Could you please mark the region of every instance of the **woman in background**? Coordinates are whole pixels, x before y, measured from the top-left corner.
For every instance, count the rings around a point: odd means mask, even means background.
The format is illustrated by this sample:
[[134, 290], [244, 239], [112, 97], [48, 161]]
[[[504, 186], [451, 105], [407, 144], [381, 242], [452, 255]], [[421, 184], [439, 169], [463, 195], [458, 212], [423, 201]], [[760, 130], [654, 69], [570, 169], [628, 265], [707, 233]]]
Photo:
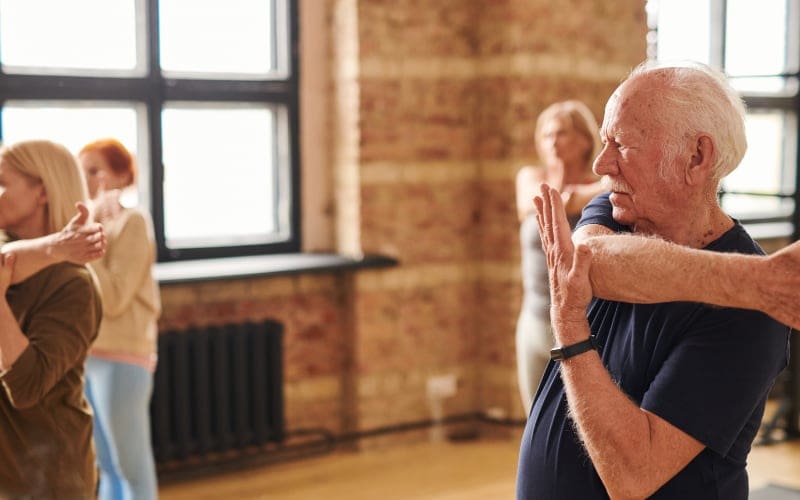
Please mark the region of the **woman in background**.
[[[63, 232], [54, 239], [46, 236], [86, 219], [85, 207], [77, 218], [71, 218], [77, 203], [86, 203], [86, 184], [74, 156], [63, 146], [47, 141], [24, 141], [0, 149], [0, 224], [5, 242], [0, 269], [0, 441], [0, 498], [90, 498], [95, 495], [97, 478], [92, 438], [92, 412], [84, 396], [83, 373], [88, 349], [97, 334], [101, 313], [99, 293], [89, 270], [84, 266], [66, 262], [53, 263], [61, 259], [50, 245], [57, 244], [60, 236], [70, 237]], [[39, 245], [40, 254], [31, 260], [25, 244]]]
[[552, 104], [538, 116], [535, 131], [535, 146], [542, 166], [523, 166], [516, 176], [516, 201], [520, 227], [523, 292], [523, 299], [516, 330], [516, 348], [518, 383], [522, 404], [527, 414], [554, 342], [550, 331], [549, 309], [550, 303], [548, 271], [538, 232], [533, 197], [539, 193], [539, 185], [546, 183], [561, 192], [570, 224], [574, 227], [584, 206], [602, 190], [599, 179], [592, 171], [593, 161], [600, 149], [597, 121], [586, 105], [578, 101], [570, 100]]
[[133, 157], [122, 144], [113, 139], [101, 139], [85, 146], [79, 153], [79, 160], [85, 172], [96, 220], [102, 224], [107, 237], [107, 250], [105, 256], [91, 264], [98, 278], [103, 305], [103, 316], [98, 337], [91, 350], [87, 365], [87, 392], [95, 412], [94, 434], [100, 471], [100, 499], [152, 499], [157, 497], [157, 482], [151, 442], [149, 404], [153, 388], [153, 374], [156, 365], [157, 323], [161, 308], [158, 288], [151, 272], [155, 257], [155, 246], [151, 220], [148, 214], [136, 208], [124, 208], [119, 201], [120, 191], [134, 185], [136, 173]]

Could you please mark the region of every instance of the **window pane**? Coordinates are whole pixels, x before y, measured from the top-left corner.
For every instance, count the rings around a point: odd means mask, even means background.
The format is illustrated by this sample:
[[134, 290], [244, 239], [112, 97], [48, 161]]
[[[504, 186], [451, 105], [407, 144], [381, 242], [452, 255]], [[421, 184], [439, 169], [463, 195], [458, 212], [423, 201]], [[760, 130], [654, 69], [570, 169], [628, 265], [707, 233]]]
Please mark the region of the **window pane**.
[[[794, 167], [785, 165], [787, 156], [794, 160], [794, 154], [787, 155], [787, 144], [792, 144], [795, 132], [793, 117], [778, 111], [771, 112], [749, 112], [746, 119], [746, 130], [748, 142], [748, 148], [744, 158], [739, 167], [723, 180], [724, 191], [759, 194], [792, 194], [794, 186]], [[786, 210], [791, 208], [791, 201], [777, 198], [752, 195], [726, 195], [723, 199], [723, 207], [733, 215], [744, 218], [759, 215], [787, 215]]]
[[76, 154], [86, 144], [99, 138], [108, 137], [116, 138], [135, 154], [138, 168], [137, 190], [124, 192], [123, 204], [130, 206], [139, 204], [149, 208], [149, 156], [139, 140], [139, 131], [145, 119], [145, 113], [141, 105], [130, 103], [95, 103], [87, 101], [76, 102], [38, 101], [8, 101], [2, 110], [2, 125], [3, 143], [10, 144], [23, 140], [38, 139], [45, 139], [60, 143]]
[[275, 199], [279, 188], [284, 193], [287, 163], [279, 160], [276, 153], [278, 130], [281, 121], [273, 108], [251, 104], [238, 106], [227, 104], [210, 105], [170, 104], [162, 112], [165, 238], [168, 248], [179, 248], [270, 243], [287, 238], [285, 200]]
[[161, 66], [166, 73], [187, 73], [215, 75], [253, 77], [264, 77], [277, 68], [274, 53], [275, 31], [272, 18], [272, 0], [228, 0], [221, 2], [214, 0], [161, 0], [159, 14], [161, 45], [160, 50]]
[[793, 213], [794, 201], [790, 198], [782, 198], [765, 196], [725, 194], [722, 199], [722, 206], [725, 212], [738, 219], [744, 221], [762, 219], [770, 219], [778, 217], [788, 217]]
[[734, 76], [773, 75], [782, 74], [786, 66], [787, 46], [787, 37], [786, 0], [777, 1], [727, 0], [726, 9], [725, 70], [728, 74]]
[[137, 64], [136, 10], [141, 1], [75, 0], [0, 0], [0, 58], [5, 72], [12, 73], [90, 74], [109, 70], [113, 72], [142, 73], [145, 63]]
[[733, 77], [738, 75], [749, 76], [766, 75], [761, 78], [733, 78], [732, 83], [740, 91], [750, 93], [792, 95], [797, 93], [797, 80], [780, 77], [769, 77], [769, 75], [779, 75], [786, 72], [788, 60], [788, 32], [787, 5], [786, 1], [762, 2], [753, 2], [746, 0], [727, 0], [725, 66], [726, 72]]
[[789, 96], [793, 96], [797, 94], [798, 90], [798, 78], [790, 77], [764, 76], [766, 77], [734, 77], [730, 78], [731, 85], [741, 93], [752, 95]]
[[656, 5], [656, 13], [658, 24], [657, 58], [663, 61], [688, 59], [706, 63], [711, 63], [710, 0], [661, 0]]

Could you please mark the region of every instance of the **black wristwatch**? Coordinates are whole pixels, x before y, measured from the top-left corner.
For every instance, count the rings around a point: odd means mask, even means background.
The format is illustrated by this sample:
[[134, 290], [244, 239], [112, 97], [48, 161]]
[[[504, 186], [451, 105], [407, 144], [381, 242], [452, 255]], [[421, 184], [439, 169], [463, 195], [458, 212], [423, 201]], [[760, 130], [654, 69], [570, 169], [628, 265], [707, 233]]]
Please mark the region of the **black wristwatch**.
[[550, 349], [550, 359], [556, 361], [562, 361], [575, 356], [591, 350], [597, 350], [598, 346], [593, 335], [588, 338], [588, 339], [571, 345]]

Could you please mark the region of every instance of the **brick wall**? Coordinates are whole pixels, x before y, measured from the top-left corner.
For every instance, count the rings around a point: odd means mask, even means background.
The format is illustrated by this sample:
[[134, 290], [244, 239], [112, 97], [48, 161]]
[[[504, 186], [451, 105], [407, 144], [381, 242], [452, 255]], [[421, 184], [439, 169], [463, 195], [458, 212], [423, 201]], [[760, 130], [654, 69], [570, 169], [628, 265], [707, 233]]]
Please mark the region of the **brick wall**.
[[289, 429], [325, 426], [334, 431], [370, 429], [432, 418], [425, 383], [433, 375], [454, 374], [460, 379], [457, 395], [446, 401], [446, 412], [456, 414], [499, 408], [510, 416], [523, 416], [517, 397], [514, 358], [514, 327], [520, 299], [518, 224], [515, 216], [513, 178], [519, 166], [536, 161], [532, 138], [535, 116], [551, 102], [574, 97], [588, 103], [600, 120], [606, 97], [631, 68], [646, 56], [644, 1], [629, 0], [303, 0], [300, 8], [325, 9], [321, 18], [325, 44], [316, 44], [330, 82], [313, 86], [328, 90], [324, 100], [315, 97], [311, 115], [329, 127], [327, 142], [309, 138], [316, 148], [325, 143], [328, 149], [315, 164], [303, 162], [304, 178], [324, 179], [325, 187], [314, 187], [316, 205], [327, 207], [324, 216], [330, 218], [328, 248], [348, 254], [383, 253], [398, 258], [401, 265], [389, 269], [161, 287], [164, 304], [162, 328], [191, 323], [199, 324], [271, 317], [285, 323], [287, 424]]

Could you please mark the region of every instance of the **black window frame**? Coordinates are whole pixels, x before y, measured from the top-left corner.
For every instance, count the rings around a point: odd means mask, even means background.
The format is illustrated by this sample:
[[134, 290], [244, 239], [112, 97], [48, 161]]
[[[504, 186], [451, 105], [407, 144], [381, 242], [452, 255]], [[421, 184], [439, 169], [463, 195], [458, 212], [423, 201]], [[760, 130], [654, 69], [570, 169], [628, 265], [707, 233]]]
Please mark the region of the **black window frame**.
[[[287, 11], [288, 72], [285, 77], [266, 80], [240, 80], [178, 78], [165, 76], [160, 66], [159, 47], [159, 0], [145, 0], [147, 69], [144, 77], [38, 75], [6, 73], [0, 64], [0, 114], [8, 100], [113, 101], [125, 101], [145, 105], [148, 135], [139, 139], [147, 141], [150, 161], [149, 210], [152, 216], [157, 250], [157, 261], [161, 262], [301, 252], [301, 236], [299, 107], [298, 0], [284, 0]], [[164, 221], [164, 208], [161, 113], [166, 103], [182, 102], [191, 103], [214, 102], [273, 104], [287, 109], [290, 192], [288, 237], [284, 240], [262, 244], [185, 248], [169, 248], [166, 243]], [[0, 141], [4, 135], [0, 125]], [[274, 11], [275, 2], [269, 1]]]

